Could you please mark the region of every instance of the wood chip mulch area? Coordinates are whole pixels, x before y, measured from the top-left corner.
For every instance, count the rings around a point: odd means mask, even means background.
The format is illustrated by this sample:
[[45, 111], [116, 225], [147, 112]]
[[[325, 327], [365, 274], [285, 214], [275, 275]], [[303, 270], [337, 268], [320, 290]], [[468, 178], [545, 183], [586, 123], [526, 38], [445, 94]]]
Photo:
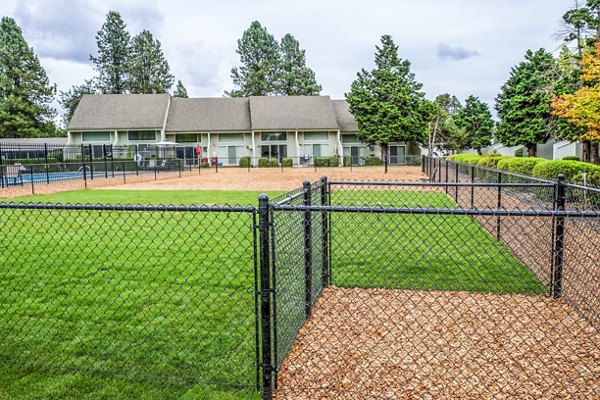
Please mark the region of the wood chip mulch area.
[[301, 330], [279, 373], [276, 399], [491, 399], [600, 399], [600, 334], [565, 302], [541, 296], [507, 295], [462, 292], [416, 291], [389, 289], [348, 289], [329, 287], [323, 291], [314, 308], [312, 316]]

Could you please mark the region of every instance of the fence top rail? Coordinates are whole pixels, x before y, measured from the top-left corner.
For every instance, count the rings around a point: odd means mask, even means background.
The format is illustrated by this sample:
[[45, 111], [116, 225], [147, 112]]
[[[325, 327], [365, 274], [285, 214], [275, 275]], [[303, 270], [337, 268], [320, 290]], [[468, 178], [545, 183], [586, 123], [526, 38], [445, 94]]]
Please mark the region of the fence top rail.
[[182, 205], [178, 206], [172, 205], [120, 205], [98, 204], [74, 204], [30, 203], [17, 203], [11, 202], [9, 203], [0, 203], [0, 209], [42, 210], [62, 210], [85, 211], [115, 211], [138, 212], [211, 212], [256, 213], [257, 209], [253, 206], [225, 205], [220, 206], [216, 205], [194, 205], [188, 206]]
[[558, 217], [581, 218], [600, 218], [600, 211], [565, 210], [537, 210], [531, 209], [527, 210], [511, 209], [513, 210], [501, 209], [489, 209], [437, 208], [376, 207], [362, 206], [325, 206], [313, 205], [309, 206], [301, 205], [288, 205], [272, 204], [270, 208], [274, 211], [295, 211], [302, 212], [306, 211], [317, 212], [348, 213], [398, 214], [435, 215], [454, 215], [477, 216], [506, 216], [535, 217]]
[[574, 189], [578, 189], [582, 190], [589, 191], [597, 193], [600, 193], [600, 187], [594, 186], [587, 186], [571, 183], [565, 183], [565, 187]]
[[330, 181], [330, 185], [344, 185], [367, 186], [414, 186], [437, 187], [496, 187], [500, 186], [505, 187], [554, 187], [555, 182], [549, 181], [534, 183], [491, 182], [413, 182], [381, 182], [347, 181]]

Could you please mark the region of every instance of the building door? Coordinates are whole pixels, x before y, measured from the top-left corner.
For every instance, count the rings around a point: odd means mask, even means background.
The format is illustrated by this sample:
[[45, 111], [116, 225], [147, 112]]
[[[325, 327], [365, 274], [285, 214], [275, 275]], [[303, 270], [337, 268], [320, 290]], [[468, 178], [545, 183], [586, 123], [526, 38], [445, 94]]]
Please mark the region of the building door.
[[389, 164], [405, 164], [406, 162], [406, 146], [402, 145], [390, 145], [389, 148]]

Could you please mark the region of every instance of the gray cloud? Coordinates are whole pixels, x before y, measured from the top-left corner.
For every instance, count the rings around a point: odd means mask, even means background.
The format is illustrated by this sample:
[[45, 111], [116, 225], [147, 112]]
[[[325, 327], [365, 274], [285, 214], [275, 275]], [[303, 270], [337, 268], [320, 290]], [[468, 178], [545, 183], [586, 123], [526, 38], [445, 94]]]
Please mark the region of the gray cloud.
[[464, 60], [472, 57], [481, 55], [477, 50], [473, 50], [467, 49], [461, 46], [453, 47], [443, 43], [439, 43], [437, 46], [437, 54], [438, 58], [443, 59], [448, 59], [458, 61]]
[[39, 57], [50, 57], [83, 63], [89, 61], [89, 54], [95, 50], [95, 34], [102, 22], [92, 2], [74, 2], [67, 0], [22, 0], [17, 5], [14, 12], [15, 19], [22, 29], [25, 37], [29, 44], [34, 47]]

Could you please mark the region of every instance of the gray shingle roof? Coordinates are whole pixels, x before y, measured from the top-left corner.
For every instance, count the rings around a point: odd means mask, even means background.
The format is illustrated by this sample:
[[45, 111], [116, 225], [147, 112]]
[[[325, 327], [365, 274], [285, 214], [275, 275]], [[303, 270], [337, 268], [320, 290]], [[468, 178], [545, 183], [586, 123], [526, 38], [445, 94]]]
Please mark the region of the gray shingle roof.
[[251, 126], [249, 100], [248, 98], [173, 98], [169, 112], [166, 128], [166, 132], [203, 132], [226, 131], [251, 131]]
[[104, 95], [84, 95], [81, 99], [68, 126], [69, 130], [137, 129], [162, 129], [170, 98], [169, 94], [106, 94]]
[[358, 125], [352, 114], [350, 113], [348, 101], [344, 100], [332, 100], [332, 104], [336, 114], [339, 128], [341, 132], [356, 132], [358, 129]]
[[252, 128], [255, 130], [301, 129], [306, 130], [337, 130], [338, 128], [336, 117], [329, 96], [254, 96], [250, 98], [250, 107], [252, 119]]

